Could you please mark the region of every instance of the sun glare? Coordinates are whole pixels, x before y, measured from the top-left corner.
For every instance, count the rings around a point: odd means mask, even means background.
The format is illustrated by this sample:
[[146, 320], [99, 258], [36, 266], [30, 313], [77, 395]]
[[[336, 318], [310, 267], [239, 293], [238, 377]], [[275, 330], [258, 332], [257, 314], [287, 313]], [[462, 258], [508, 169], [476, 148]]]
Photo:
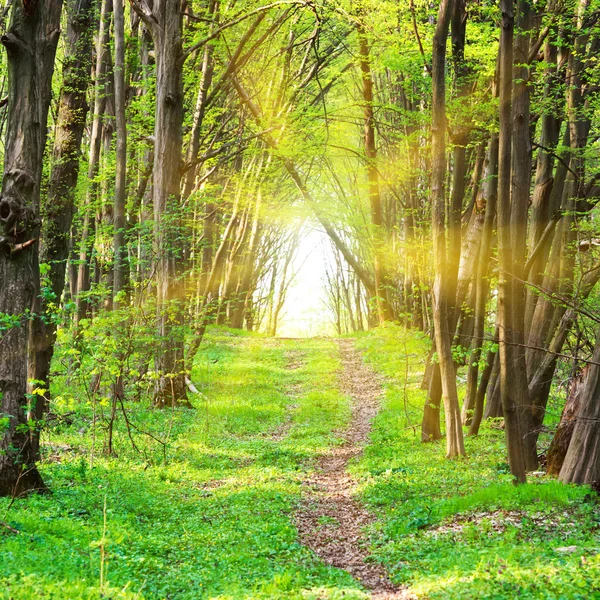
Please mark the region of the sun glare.
[[333, 334], [332, 314], [326, 303], [326, 292], [324, 282], [326, 275], [326, 266], [332, 259], [333, 254], [326, 234], [309, 222], [303, 234], [293, 265], [294, 276], [283, 307], [281, 324], [277, 332], [278, 337], [308, 337]]

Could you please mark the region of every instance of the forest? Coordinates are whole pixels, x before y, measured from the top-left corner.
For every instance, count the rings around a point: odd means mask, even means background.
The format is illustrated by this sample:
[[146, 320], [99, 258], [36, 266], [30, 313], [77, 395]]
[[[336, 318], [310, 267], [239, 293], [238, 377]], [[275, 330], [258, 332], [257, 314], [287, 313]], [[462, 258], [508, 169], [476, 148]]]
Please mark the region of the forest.
[[600, 0], [0, 0], [0, 157], [4, 166], [0, 196], [0, 590], [1, 599], [236, 599], [359, 600], [485, 598], [600, 599], [600, 157]]

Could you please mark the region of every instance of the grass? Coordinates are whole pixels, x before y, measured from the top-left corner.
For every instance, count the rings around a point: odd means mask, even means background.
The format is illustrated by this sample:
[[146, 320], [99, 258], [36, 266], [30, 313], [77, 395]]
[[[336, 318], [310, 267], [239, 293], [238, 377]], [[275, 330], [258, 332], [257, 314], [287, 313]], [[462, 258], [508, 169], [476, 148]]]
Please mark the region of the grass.
[[[466, 439], [467, 459], [443, 460], [444, 443], [420, 444], [418, 426], [425, 393], [420, 388], [428, 346], [427, 341], [393, 326], [362, 336], [357, 342], [374, 368], [387, 376], [384, 408], [376, 420], [370, 444], [363, 457], [354, 467], [354, 472], [361, 478], [363, 499], [378, 513], [379, 518], [373, 536], [374, 556], [386, 566], [395, 581], [409, 584], [416, 594], [430, 598], [600, 598], [600, 513], [595, 495], [586, 487], [567, 486], [547, 477], [531, 477], [529, 485], [514, 487], [505, 462], [504, 432], [495, 424], [485, 423], [479, 436]], [[407, 361], [409, 377], [405, 380]]]
[[[299, 543], [292, 516], [301, 494], [301, 484], [321, 451], [339, 441], [335, 432], [345, 427], [350, 417], [349, 400], [338, 391], [338, 348], [332, 339], [276, 340], [216, 328], [206, 337], [191, 377], [201, 394], [193, 398], [194, 410], [159, 411], [151, 408], [146, 400], [126, 403], [139, 453], [134, 450], [121, 418], [115, 440], [118, 458], [102, 455], [102, 432], [97, 430], [92, 458], [93, 407], [86, 401], [82, 384], [64, 373], [56, 379], [53, 394], [58, 409], [69, 418], [55, 421], [47, 434], [42, 472], [53, 494], [16, 500], [0, 499], [0, 521], [21, 533], [0, 525], [0, 598], [17, 600], [122, 598], [171, 599], [252, 599], [365, 600], [368, 596], [346, 572], [327, 567]], [[505, 462], [504, 434], [496, 424], [485, 423], [479, 437], [466, 439], [468, 458], [445, 461], [443, 443], [421, 444], [419, 429], [424, 393], [420, 388], [428, 347], [427, 339], [393, 326], [360, 335], [355, 342], [373, 368], [386, 376], [385, 397], [364, 455], [352, 463], [351, 469], [360, 482], [361, 498], [378, 516], [370, 532], [373, 559], [383, 563], [395, 582], [407, 584], [421, 598], [600, 598], [599, 513], [596, 496], [586, 487], [566, 486], [544, 476], [533, 478], [528, 486], [513, 487]], [[96, 413], [107, 410], [107, 398], [100, 398]]]
[[[31, 497], [13, 502], [0, 499], [0, 518], [21, 534], [0, 527], [0, 597], [13, 599], [48, 598], [301, 598], [319, 597], [320, 591], [333, 599], [346, 589], [345, 599], [365, 597], [348, 574], [324, 566], [299, 543], [290, 516], [300, 496], [300, 482], [316, 454], [337, 441], [333, 431], [344, 427], [349, 417], [349, 401], [338, 392], [336, 372], [339, 366], [335, 342], [310, 339], [297, 350], [292, 342], [271, 340], [219, 330], [211, 333], [198, 356], [192, 378], [203, 396], [193, 400], [197, 410], [178, 410], [172, 415], [153, 410], [147, 405], [128, 403], [132, 420], [155, 433], [172, 418], [173, 431], [165, 462], [150, 438], [135, 437], [144, 454], [134, 453], [121, 423], [116, 440], [119, 459], [98, 455], [90, 469], [91, 436], [80, 434], [90, 423], [89, 407], [82, 406], [73, 423], [51, 431], [54, 458], [42, 464], [42, 473], [53, 489], [52, 495]], [[64, 406], [74, 407], [62, 387]], [[272, 438], [280, 431], [286, 433], [280, 441]], [[296, 369], [287, 369], [293, 358]], [[106, 532], [103, 525], [106, 500]]]

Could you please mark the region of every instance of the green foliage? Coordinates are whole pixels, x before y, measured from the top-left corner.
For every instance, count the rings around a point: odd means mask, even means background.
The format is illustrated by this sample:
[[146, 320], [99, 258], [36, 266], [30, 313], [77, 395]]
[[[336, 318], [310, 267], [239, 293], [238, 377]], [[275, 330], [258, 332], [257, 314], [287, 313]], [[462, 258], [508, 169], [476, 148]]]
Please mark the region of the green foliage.
[[[132, 449], [124, 422], [116, 422], [115, 447], [119, 458], [102, 455], [98, 448], [92, 464], [93, 435], [91, 407], [75, 398], [78, 387], [67, 387], [62, 375], [53, 390], [58, 417], [44, 437], [42, 472], [53, 491], [52, 495], [0, 500], [0, 519], [21, 533], [16, 534], [0, 526], [0, 585], [6, 597], [17, 600], [40, 598], [264, 598], [367, 598], [347, 574], [325, 567], [299, 543], [290, 516], [299, 498], [301, 479], [317, 453], [336, 441], [333, 431], [345, 427], [349, 417], [348, 401], [337, 390], [338, 361], [334, 342], [310, 339], [297, 348], [297, 342], [268, 340], [258, 336], [219, 329], [208, 336], [196, 361], [191, 378], [201, 393], [191, 399], [196, 409], [152, 410], [147, 396], [125, 402], [131, 420], [139, 429], [155, 434], [172, 426], [172, 440], [164, 461], [152, 438], [133, 432], [140, 453]], [[100, 590], [101, 548], [105, 548], [104, 590]], [[105, 497], [107, 528], [103, 534], [103, 507]], [[299, 368], [287, 369], [292, 356]], [[58, 356], [57, 365], [69, 357]]]

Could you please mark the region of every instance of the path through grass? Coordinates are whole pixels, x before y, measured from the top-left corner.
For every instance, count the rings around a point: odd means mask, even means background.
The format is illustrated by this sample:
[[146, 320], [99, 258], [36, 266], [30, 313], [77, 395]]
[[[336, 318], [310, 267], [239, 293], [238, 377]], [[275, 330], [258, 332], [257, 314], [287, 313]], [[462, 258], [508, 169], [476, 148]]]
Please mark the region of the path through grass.
[[[198, 355], [192, 378], [201, 395], [193, 399], [195, 410], [156, 411], [143, 400], [126, 402], [139, 452], [134, 451], [121, 421], [116, 436], [117, 457], [102, 456], [102, 432], [92, 435], [93, 412], [80, 383], [61, 374], [54, 383], [55, 408], [69, 418], [56, 420], [45, 437], [43, 474], [53, 490], [52, 495], [0, 500], [0, 597], [6, 600], [127, 598], [166, 599], [252, 599], [364, 600], [369, 597], [348, 573], [326, 566], [300, 542], [292, 517], [301, 504], [302, 482], [308, 480], [322, 453], [342, 441], [336, 431], [343, 431], [350, 421], [350, 401], [340, 392], [338, 344], [332, 339], [278, 340], [214, 329]], [[350, 461], [349, 468], [358, 485], [358, 497], [377, 517], [367, 533], [373, 560], [383, 563], [395, 584], [410, 585], [410, 593], [422, 598], [511, 598], [576, 599], [600, 598], [600, 515], [596, 497], [588, 488], [565, 486], [543, 476], [524, 487], [512, 487], [504, 460], [503, 431], [486, 423], [479, 438], [467, 440], [468, 459], [446, 461], [442, 444], [420, 444], [418, 427], [425, 393], [419, 388], [428, 342], [395, 326], [362, 335], [356, 342], [373, 368], [386, 377], [383, 409], [376, 418], [365, 454]], [[107, 399], [100, 399], [96, 414], [106, 410]], [[164, 447], [138, 430], [169, 443]]]
[[[6, 598], [100, 598], [101, 554], [106, 556], [103, 573], [105, 598], [303, 598], [336, 597], [346, 590], [345, 598], [365, 597], [349, 575], [325, 566], [299, 543], [290, 516], [299, 499], [301, 479], [316, 455], [337, 442], [334, 431], [343, 428], [349, 419], [349, 400], [339, 393], [337, 344], [329, 340], [280, 341], [219, 331], [209, 336], [198, 356], [192, 378], [203, 397], [194, 399], [195, 411], [177, 410], [174, 416], [174, 432], [166, 464], [160, 464], [161, 449], [152, 447], [149, 441], [137, 435], [137, 445], [146, 444], [146, 457], [133, 452], [123, 429], [117, 437], [119, 458], [96, 458], [93, 469], [89, 468], [90, 438], [82, 433], [90, 426], [90, 413], [81, 407], [72, 426], [51, 433], [53, 461], [44, 463], [43, 472], [53, 490], [52, 496], [34, 496], [11, 504], [7, 499], [0, 500], [0, 520], [20, 531], [19, 535], [0, 527], [0, 589]], [[133, 420], [149, 429], [169, 419], [146, 406], [129, 405]], [[107, 527], [103, 542], [103, 506], [106, 498]]]

